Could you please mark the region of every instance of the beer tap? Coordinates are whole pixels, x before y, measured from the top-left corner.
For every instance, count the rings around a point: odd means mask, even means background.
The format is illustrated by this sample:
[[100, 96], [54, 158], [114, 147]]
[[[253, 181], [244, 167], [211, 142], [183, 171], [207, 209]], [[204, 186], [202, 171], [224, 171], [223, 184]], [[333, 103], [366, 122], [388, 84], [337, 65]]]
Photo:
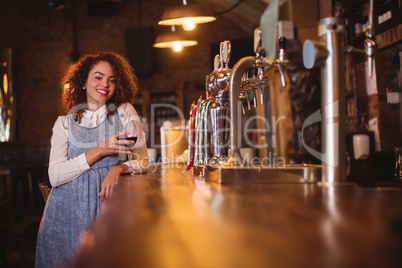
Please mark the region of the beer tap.
[[201, 130], [202, 122], [202, 109], [204, 108], [205, 104], [205, 100], [200, 99], [198, 102], [196, 114], [195, 119], [195, 141], [194, 145], [195, 149], [194, 156], [194, 165], [196, 166], [202, 164], [202, 154], [201, 152], [202, 140], [201, 140], [203, 136], [201, 134], [202, 128]]
[[[256, 106], [256, 101], [255, 91], [251, 82], [253, 78], [249, 78], [249, 77], [251, 70], [247, 70], [243, 75], [240, 86], [240, 94], [239, 99], [241, 100], [241, 104], [243, 105], [245, 100], [248, 110], [251, 110], [251, 104], [249, 96], [249, 94], [251, 94], [253, 98], [253, 103], [254, 109]], [[245, 110], [243, 106], [243, 114], [245, 114]]]
[[199, 165], [206, 164], [210, 152], [208, 138], [208, 119], [207, 121], [208, 116], [209, 108], [211, 104], [214, 100], [214, 98], [209, 98], [205, 100], [202, 100], [199, 104], [197, 108], [196, 123], [195, 154], [194, 159], [194, 165]]
[[[222, 162], [227, 160], [228, 154], [228, 147], [229, 125], [228, 119], [229, 115], [229, 97], [228, 95], [230, 78], [232, 71], [229, 67], [229, 63], [231, 52], [231, 44], [228, 40], [220, 43], [220, 54], [215, 56], [214, 63], [214, 70], [207, 78], [206, 84], [207, 94], [211, 98], [204, 106], [205, 111], [202, 115], [204, 121], [205, 119], [203, 137], [198, 140], [208, 144], [207, 149], [202, 152], [203, 159], [199, 161], [203, 163], [219, 164]], [[207, 128], [210, 127], [211, 132], [209, 134]], [[202, 157], [200, 153], [198, 157]]]
[[[186, 171], [187, 170], [191, 169], [194, 165], [195, 151], [196, 123], [196, 114], [198, 105], [194, 102], [193, 102], [191, 106], [190, 112], [189, 127], [189, 137], [188, 158], [188, 162], [186, 167]], [[198, 103], [200, 103], [202, 99], [201, 95], [197, 102]]]
[[210, 105], [214, 102], [214, 98], [210, 98], [206, 100], [204, 108], [201, 114], [202, 118], [204, 119], [203, 126], [203, 133], [202, 131], [203, 137], [204, 135], [203, 142], [199, 145], [204, 147], [201, 149], [205, 150], [201, 152], [201, 157], [203, 157], [202, 163], [207, 164], [209, 159], [210, 153], [210, 148], [209, 137], [208, 132], [209, 134], [208, 127], [208, 123], [209, 121], [207, 120], [209, 113], [209, 109]]
[[[231, 120], [230, 129], [230, 153], [228, 161], [224, 164], [228, 166], [236, 166], [241, 165], [242, 160], [239, 151], [240, 140], [241, 136], [239, 132], [241, 128], [239, 127], [241, 118], [238, 112], [238, 98], [241, 86], [243, 73], [253, 67], [262, 68], [270, 66], [275, 66], [281, 70], [284, 76], [284, 67], [288, 64], [288, 60], [284, 58], [284, 51], [282, 51], [283, 55], [282, 59], [270, 59], [263, 56], [262, 39], [262, 31], [260, 27], [254, 31], [254, 49], [257, 56], [250, 56], [240, 59], [233, 68], [232, 74], [230, 78], [230, 85], [229, 89], [230, 99], [230, 116]], [[285, 44], [284, 39], [281, 39], [281, 48], [284, 49]]]
[[344, 19], [333, 17], [324, 18], [319, 21], [319, 41], [314, 41], [306, 40], [303, 46], [303, 58], [304, 66], [309, 69], [316, 67], [321, 67], [321, 113], [315, 113], [308, 118], [303, 124], [302, 129], [316, 122], [321, 121], [321, 136], [323, 153], [317, 152], [312, 148], [305, 146], [306, 150], [318, 159], [321, 159], [323, 168], [322, 173], [322, 184], [334, 184], [346, 181], [347, 162], [346, 155], [346, 138], [345, 134], [346, 114], [345, 77], [344, 57], [345, 49], [344, 38], [345, 28]]
[[255, 109], [257, 106], [257, 100], [256, 96], [255, 87], [253, 86], [252, 85], [249, 89], [250, 93], [252, 94], [254, 102], [253, 100], [253, 103]]
[[264, 92], [262, 86], [261, 88], [261, 84], [265, 84], [267, 83], [267, 79], [264, 76], [264, 67], [254, 67], [253, 77], [250, 79], [249, 80], [250, 87], [249, 88], [253, 95], [254, 99], [254, 107], [256, 107], [257, 101], [256, 95], [256, 91], [254, 90], [258, 89], [260, 93], [261, 98], [260, 99], [261, 104], [264, 104]]
[[229, 79], [231, 75], [232, 70], [228, 66], [230, 58], [231, 49], [231, 45], [229, 41], [225, 41], [220, 43], [220, 54], [215, 56], [214, 63], [214, 71], [209, 75], [207, 77], [206, 85], [207, 91], [210, 97], [215, 97], [219, 91], [224, 90], [228, 90], [229, 83]]
[[[247, 105], [247, 109], [250, 110], [251, 110], [251, 105], [248, 93], [250, 93], [246, 90], [242, 90], [241, 89], [239, 98], [242, 100], [246, 101]], [[243, 114], [245, 114], [245, 111], [243, 107]]]
[[257, 88], [260, 92], [260, 100], [261, 104], [264, 104], [265, 95], [264, 92], [263, 87], [262, 89], [261, 83], [258, 83], [257, 86]]
[[255, 50], [256, 56], [245, 57], [238, 62], [233, 70], [229, 68], [229, 63], [231, 51], [231, 45], [229, 41], [225, 41], [220, 44], [220, 54], [215, 56], [214, 61], [214, 69], [212, 73], [206, 77], [206, 81], [207, 99], [199, 101], [195, 117], [195, 124], [196, 126], [194, 162], [195, 166], [207, 164], [222, 164], [233, 163], [233, 161], [229, 161], [229, 146], [230, 148], [230, 158], [233, 159], [232, 155], [238, 155], [238, 148], [237, 135], [240, 117], [237, 104], [240, 99], [244, 114], [246, 109], [243, 105], [245, 102], [249, 111], [251, 107], [250, 96], [252, 94], [254, 107], [257, 105], [256, 90], [259, 90], [262, 105], [264, 102], [264, 93], [262, 85], [267, 83], [267, 79], [264, 76], [264, 68], [270, 66], [274, 66], [278, 68], [282, 76], [284, 76], [283, 69], [289, 61], [285, 59], [284, 48], [286, 41], [283, 37], [280, 40], [280, 59], [268, 59], [264, 57], [264, 52], [262, 48], [262, 37], [261, 28], [257, 28], [255, 32]]

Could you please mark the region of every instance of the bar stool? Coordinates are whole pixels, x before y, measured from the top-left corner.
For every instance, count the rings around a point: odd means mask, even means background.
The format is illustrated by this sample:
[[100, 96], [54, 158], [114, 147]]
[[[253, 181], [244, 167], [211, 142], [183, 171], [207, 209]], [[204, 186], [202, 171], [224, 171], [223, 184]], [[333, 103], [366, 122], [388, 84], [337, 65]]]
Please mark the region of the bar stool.
[[47, 202], [48, 197], [51, 190], [51, 188], [49, 186], [45, 185], [42, 183], [40, 183], [39, 186], [40, 189], [45, 203]]

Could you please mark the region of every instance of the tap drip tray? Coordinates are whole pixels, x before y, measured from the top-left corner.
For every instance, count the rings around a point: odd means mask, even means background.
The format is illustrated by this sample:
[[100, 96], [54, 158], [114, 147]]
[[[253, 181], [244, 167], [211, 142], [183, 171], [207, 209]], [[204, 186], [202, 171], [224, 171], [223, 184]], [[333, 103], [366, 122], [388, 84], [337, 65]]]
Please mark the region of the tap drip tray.
[[255, 165], [251, 166], [233, 166], [233, 167], [209, 165], [201, 165], [193, 167], [193, 174], [207, 180], [222, 184], [249, 182], [262, 183], [316, 183], [321, 181], [321, 171], [322, 167], [321, 165], [301, 164], [293, 164], [280, 167], [268, 167]]

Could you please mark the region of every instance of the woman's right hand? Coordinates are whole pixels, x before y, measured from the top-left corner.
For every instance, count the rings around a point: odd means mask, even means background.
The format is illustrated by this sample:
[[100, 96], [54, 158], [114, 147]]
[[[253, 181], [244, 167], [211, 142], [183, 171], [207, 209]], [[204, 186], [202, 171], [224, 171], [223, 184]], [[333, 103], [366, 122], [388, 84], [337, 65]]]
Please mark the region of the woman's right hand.
[[132, 141], [122, 140], [118, 140], [118, 137], [127, 135], [130, 133], [127, 131], [123, 131], [117, 133], [113, 135], [102, 143], [97, 146], [102, 152], [102, 156], [104, 156], [117, 153], [123, 153], [123, 152], [127, 154], [131, 153], [130, 149], [131, 148], [123, 145], [133, 143]]
[[123, 131], [115, 134], [111, 136], [111, 137], [100, 144], [89, 150], [85, 153], [86, 158], [89, 166], [91, 166], [99, 159], [104, 156], [110, 155], [112, 154], [121, 153], [130, 154], [132, 149], [134, 148], [127, 147], [123, 145], [133, 143], [133, 141], [123, 140], [119, 140], [117, 139], [118, 137], [126, 135], [130, 133], [127, 131]]

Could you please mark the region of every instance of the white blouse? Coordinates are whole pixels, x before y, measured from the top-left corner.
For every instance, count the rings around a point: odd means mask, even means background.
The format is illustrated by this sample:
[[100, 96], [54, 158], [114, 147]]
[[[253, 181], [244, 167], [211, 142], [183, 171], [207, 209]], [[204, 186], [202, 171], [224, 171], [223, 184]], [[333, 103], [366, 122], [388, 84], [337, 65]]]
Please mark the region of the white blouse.
[[[67, 116], [59, 116], [56, 121], [53, 128], [53, 134], [51, 138], [51, 147], [48, 172], [51, 185], [56, 187], [74, 180], [82, 174], [91, 169], [87, 162], [85, 153], [67, 161], [68, 139], [68, 123]], [[117, 108], [117, 112], [122, 122], [122, 126], [128, 126], [125, 130], [137, 136], [137, 141], [134, 146], [135, 150], [134, 153], [139, 155], [139, 159], [132, 161], [135, 172], [140, 173], [146, 172], [146, 168], [140, 159], [147, 160], [148, 158], [145, 133], [143, 131], [140, 120], [137, 113], [131, 104], [127, 103], [124, 103]], [[86, 110], [81, 121], [80, 125], [88, 128], [95, 127], [101, 123], [106, 119], [107, 112], [106, 105], [93, 112]], [[130, 120], [134, 122], [133, 124], [126, 124]], [[128, 161], [123, 163], [128, 166]]]

